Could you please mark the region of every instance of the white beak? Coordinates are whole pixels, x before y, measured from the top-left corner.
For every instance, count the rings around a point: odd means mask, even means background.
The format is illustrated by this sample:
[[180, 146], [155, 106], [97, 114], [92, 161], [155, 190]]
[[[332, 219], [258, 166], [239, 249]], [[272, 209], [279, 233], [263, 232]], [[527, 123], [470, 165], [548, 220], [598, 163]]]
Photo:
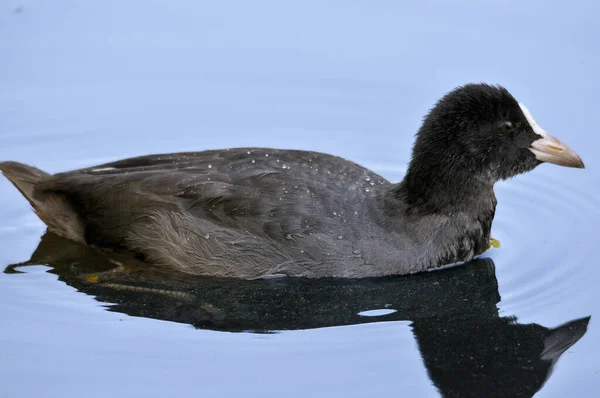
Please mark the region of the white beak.
[[552, 136], [537, 124], [528, 109], [522, 104], [519, 105], [534, 132], [542, 137], [531, 144], [530, 151], [534, 153], [537, 159], [541, 161], [556, 164], [562, 166], [580, 168], [585, 168], [584, 164], [580, 157], [570, 148], [568, 146]]

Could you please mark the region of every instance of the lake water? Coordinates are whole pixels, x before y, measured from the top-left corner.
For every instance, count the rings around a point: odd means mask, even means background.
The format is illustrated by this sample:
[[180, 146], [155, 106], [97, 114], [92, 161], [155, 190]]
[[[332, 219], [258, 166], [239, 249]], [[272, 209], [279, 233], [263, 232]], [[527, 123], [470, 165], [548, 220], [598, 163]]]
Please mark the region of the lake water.
[[[6, 180], [0, 177], [0, 267], [7, 270], [0, 277], [0, 397], [180, 397], [197, 395], [207, 397], [372, 397], [500, 396], [595, 397], [600, 386], [600, 317], [597, 258], [600, 179], [596, 114], [600, 103], [598, 2], [446, 2], [274, 1], [88, 1], [39, 2], [4, 0], [0, 7], [0, 160], [16, 160], [55, 172], [143, 154], [248, 146], [308, 149], [339, 155], [362, 164], [394, 181], [401, 180], [421, 118], [439, 97], [457, 85], [480, 81], [503, 84], [530, 109], [542, 126], [576, 150], [586, 163], [585, 171], [544, 165], [528, 174], [497, 185], [498, 207], [492, 233], [502, 244], [469, 265], [410, 277], [348, 282], [287, 280], [250, 282], [167, 279], [134, 267], [128, 275], [109, 271], [115, 264], [98, 253], [48, 235], [24, 199]], [[27, 266], [7, 267], [31, 259]]]

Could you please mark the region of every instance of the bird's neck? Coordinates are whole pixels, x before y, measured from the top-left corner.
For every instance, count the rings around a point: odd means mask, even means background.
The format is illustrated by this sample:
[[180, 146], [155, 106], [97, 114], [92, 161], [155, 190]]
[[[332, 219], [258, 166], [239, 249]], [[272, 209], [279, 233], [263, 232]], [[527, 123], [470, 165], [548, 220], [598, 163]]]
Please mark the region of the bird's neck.
[[444, 214], [451, 215], [460, 212], [472, 213], [476, 218], [487, 215], [495, 210], [496, 201], [491, 180], [465, 172], [459, 173], [444, 173], [434, 170], [416, 170], [410, 168], [402, 182], [393, 187], [391, 194], [403, 202], [405, 210], [408, 214], [422, 215], [431, 214]]

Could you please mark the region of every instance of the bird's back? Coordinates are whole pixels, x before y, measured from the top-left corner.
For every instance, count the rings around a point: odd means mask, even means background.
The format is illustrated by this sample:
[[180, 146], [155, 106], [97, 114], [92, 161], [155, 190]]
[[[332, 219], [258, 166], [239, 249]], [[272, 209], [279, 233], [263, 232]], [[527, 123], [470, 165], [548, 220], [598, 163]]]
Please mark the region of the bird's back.
[[198, 274], [252, 278], [272, 274], [319, 276], [349, 275], [365, 262], [361, 246], [378, 226], [372, 225], [371, 204], [381, 190], [391, 185], [387, 180], [352, 162], [333, 156], [315, 152], [250, 148], [146, 156], [127, 159], [94, 167], [46, 176], [36, 183], [35, 196], [39, 202], [46, 198], [67, 203], [77, 217], [64, 218], [71, 224], [58, 226], [63, 236], [97, 246], [132, 251], [144, 258], [160, 265]]

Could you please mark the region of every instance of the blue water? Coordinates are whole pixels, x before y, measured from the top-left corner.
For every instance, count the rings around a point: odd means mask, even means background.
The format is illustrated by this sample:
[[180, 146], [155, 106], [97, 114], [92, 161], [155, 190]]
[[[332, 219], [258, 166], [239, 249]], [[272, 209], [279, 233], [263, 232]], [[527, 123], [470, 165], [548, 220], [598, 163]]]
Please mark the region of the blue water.
[[[536, 397], [594, 397], [600, 386], [600, 340], [596, 253], [600, 172], [596, 115], [599, 105], [600, 27], [597, 23], [600, 4], [590, 1], [556, 3], [452, 1], [447, 2], [287, 1], [85, 1], [36, 2], [5, 0], [0, 5], [0, 160], [16, 160], [55, 172], [143, 154], [248, 146], [307, 149], [335, 154], [356, 161], [397, 182], [403, 176], [414, 134], [427, 110], [447, 91], [460, 84], [481, 81], [502, 84], [532, 111], [540, 125], [576, 150], [586, 163], [585, 171], [543, 165], [532, 172], [495, 186], [499, 203], [492, 233], [502, 244], [485, 255], [494, 261], [496, 286], [486, 286], [501, 297], [488, 303], [504, 318], [515, 317], [518, 325], [536, 324], [548, 328], [591, 315], [586, 334], [562, 355]], [[228, 327], [196, 327], [180, 319], [126, 310], [110, 302], [148, 298], [142, 294], [120, 297], [89, 289], [45, 265], [21, 267], [22, 274], [0, 274], [0, 397], [151, 397], [199, 395], [209, 397], [267, 396], [420, 397], [452, 396], [433, 373], [429, 359], [455, 357], [469, 350], [469, 340], [485, 341], [477, 327], [457, 316], [433, 324], [417, 310], [428, 299], [425, 282], [418, 282], [419, 293], [408, 308], [396, 308], [398, 316], [384, 315], [328, 323], [309, 317], [304, 328], [278, 324], [279, 333], [228, 332]], [[0, 179], [0, 268], [29, 259], [45, 229], [18, 192], [4, 179]], [[461, 322], [468, 326], [460, 346], [433, 335], [447, 324], [460, 330]], [[338, 293], [365, 311], [386, 309], [373, 296], [349, 298]], [[326, 301], [297, 311], [296, 319], [312, 312], [334, 314]], [[509, 357], [485, 352], [479, 360], [491, 366]], [[477, 306], [483, 299], [470, 293], [463, 298]], [[486, 308], [486, 322], [498, 322]], [[486, 346], [500, 349], [495, 339]], [[468, 384], [468, 368], [461, 375]]]

